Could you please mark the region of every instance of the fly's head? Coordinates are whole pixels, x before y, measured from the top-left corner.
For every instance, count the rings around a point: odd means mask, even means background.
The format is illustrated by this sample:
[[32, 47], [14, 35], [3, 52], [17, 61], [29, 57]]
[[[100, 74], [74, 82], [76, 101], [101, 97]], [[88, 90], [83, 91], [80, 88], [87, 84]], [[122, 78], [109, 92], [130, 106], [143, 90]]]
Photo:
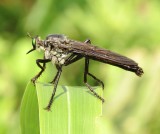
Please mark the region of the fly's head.
[[45, 48], [43, 39], [42, 41], [41, 38], [38, 36], [33, 37], [28, 33], [27, 36], [30, 36], [28, 37], [32, 38], [32, 46], [33, 48], [27, 52], [27, 54], [35, 50], [44, 50]]

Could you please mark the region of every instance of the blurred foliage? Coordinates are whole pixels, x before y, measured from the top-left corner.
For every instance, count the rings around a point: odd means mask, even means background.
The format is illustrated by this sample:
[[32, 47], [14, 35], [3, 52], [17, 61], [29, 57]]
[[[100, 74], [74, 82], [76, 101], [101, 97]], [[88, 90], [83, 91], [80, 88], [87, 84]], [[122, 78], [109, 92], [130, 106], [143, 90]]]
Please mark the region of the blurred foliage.
[[[133, 74], [109, 65], [102, 64], [95, 62], [91, 62], [90, 71], [97, 75], [97, 77], [103, 80], [105, 84], [104, 98], [106, 99], [103, 110], [103, 117], [106, 118], [102, 120], [101, 124], [106, 133], [113, 134], [159, 134], [160, 130], [160, 110], [159, 106], [160, 100], [160, 89], [159, 85], [160, 77], [160, 37], [159, 39], [160, 31], [160, 1], [156, 0], [137, 0], [131, 1], [123, 0], [75, 0], [77, 1], [69, 0], [51, 0], [45, 1], [41, 0], [33, 1], [21, 1], [1, 0], [0, 5], [0, 77], [0, 134], [20, 133], [19, 122], [19, 108], [24, 90], [27, 83], [39, 70], [35, 63], [36, 58], [42, 57], [42, 54], [35, 52], [28, 55], [24, 54], [31, 48], [31, 39], [26, 37], [26, 33], [29, 32], [33, 35], [40, 35], [43, 39], [47, 34], [54, 33], [61, 33], [65, 34], [69, 37], [78, 40], [83, 41], [87, 38], [90, 38], [93, 44], [98, 44], [98, 46], [106, 48], [130, 57], [136, 61], [143, 67], [145, 74], [140, 78], [139, 78]], [[64, 68], [60, 83], [64, 85], [83, 85], [83, 70], [84, 60], [79, 61], [79, 62]], [[57, 70], [50, 64], [49, 64], [45, 73], [40, 79], [40, 81], [51, 81]], [[90, 83], [93, 85], [97, 84], [91, 78]], [[78, 80], [76, 76], [80, 76]]]

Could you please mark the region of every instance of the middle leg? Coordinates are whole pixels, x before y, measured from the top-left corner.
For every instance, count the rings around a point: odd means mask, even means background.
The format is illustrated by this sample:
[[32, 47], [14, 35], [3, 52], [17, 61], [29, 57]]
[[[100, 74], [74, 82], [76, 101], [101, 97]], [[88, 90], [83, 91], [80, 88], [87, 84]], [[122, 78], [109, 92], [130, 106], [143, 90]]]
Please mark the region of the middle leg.
[[56, 91], [59, 80], [59, 79], [61, 75], [62, 70], [62, 66], [58, 66], [58, 64], [56, 67], [58, 71], [54, 79], [55, 84], [54, 82], [54, 88], [49, 102], [47, 106], [48, 107], [43, 108], [46, 110], [50, 111], [50, 109], [52, 105], [53, 101]]

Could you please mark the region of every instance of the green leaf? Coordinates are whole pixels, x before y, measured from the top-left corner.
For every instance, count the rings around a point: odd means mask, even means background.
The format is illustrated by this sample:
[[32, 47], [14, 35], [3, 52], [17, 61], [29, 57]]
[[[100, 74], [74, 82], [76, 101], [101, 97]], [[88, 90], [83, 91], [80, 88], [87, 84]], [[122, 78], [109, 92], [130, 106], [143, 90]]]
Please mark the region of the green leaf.
[[34, 85], [31, 83], [29, 83], [26, 88], [22, 101], [21, 106], [20, 117], [21, 129], [21, 133], [24, 134], [40, 134], [39, 123], [39, 117], [38, 104], [37, 95]]
[[[22, 134], [25, 133], [31, 133], [27, 128], [27, 127], [31, 128], [30, 125], [32, 124], [33, 125], [33, 129], [39, 129], [39, 133], [42, 134], [49, 134], [53, 133], [62, 134], [96, 134], [97, 129], [96, 122], [96, 118], [100, 116], [102, 113], [102, 102], [94, 96], [92, 94], [87, 87], [74, 87], [62, 86], [58, 86], [57, 89], [51, 109], [51, 111], [48, 111], [44, 110], [48, 103], [52, 94], [53, 86], [52, 84], [36, 83], [36, 90], [33, 88], [29, 88], [33, 86], [29, 85], [26, 90], [22, 104], [21, 111], [21, 124]], [[34, 108], [26, 108], [34, 105], [37, 100], [35, 95], [37, 94], [34, 92], [37, 91], [38, 101], [38, 107], [37, 106], [36, 104]], [[31, 110], [35, 110], [37, 113], [33, 115], [39, 117], [32, 117], [32, 123], [29, 124], [31, 120], [28, 116], [35, 112]], [[96, 92], [102, 96], [102, 90], [98, 87], [94, 88]], [[39, 114], [38, 112], [37, 108], [39, 108]], [[37, 119], [39, 119], [39, 121], [37, 124]], [[26, 99], [30, 97], [33, 97], [29, 99]], [[34, 127], [37, 125], [39, 127]], [[38, 132], [38, 130], [33, 131]], [[24, 117], [28, 117], [29, 118], [24, 118]], [[30, 91], [30, 90], [34, 90], [34, 91]], [[25, 115], [23, 114], [27, 114], [27, 116]]]

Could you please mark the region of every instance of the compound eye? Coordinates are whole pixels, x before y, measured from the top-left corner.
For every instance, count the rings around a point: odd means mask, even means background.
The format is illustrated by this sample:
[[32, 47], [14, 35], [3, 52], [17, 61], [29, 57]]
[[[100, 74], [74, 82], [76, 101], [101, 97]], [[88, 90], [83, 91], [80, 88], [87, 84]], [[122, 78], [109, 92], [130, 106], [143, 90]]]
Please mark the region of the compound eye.
[[35, 49], [36, 45], [36, 39], [34, 37], [32, 40], [32, 45]]

